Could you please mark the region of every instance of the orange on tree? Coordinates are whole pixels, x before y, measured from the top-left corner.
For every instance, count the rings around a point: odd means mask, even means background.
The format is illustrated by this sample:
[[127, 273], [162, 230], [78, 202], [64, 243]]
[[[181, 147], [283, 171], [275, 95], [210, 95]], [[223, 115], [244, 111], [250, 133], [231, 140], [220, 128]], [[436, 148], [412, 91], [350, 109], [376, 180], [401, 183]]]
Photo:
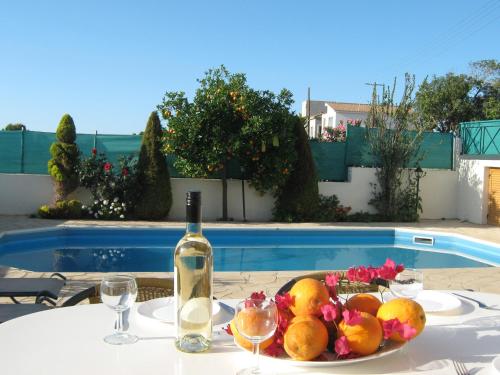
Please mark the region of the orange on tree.
[[343, 320], [340, 322], [338, 336], [345, 336], [348, 344], [352, 352], [362, 355], [368, 355], [377, 351], [383, 339], [383, 332], [382, 327], [377, 318], [372, 315], [365, 312], [361, 312], [361, 322], [353, 325], [349, 325]]
[[287, 329], [284, 335], [284, 348], [287, 354], [293, 359], [301, 361], [306, 361], [311, 360], [317, 357], [326, 350], [328, 343], [328, 332], [326, 327], [319, 319], [311, 315], [309, 316], [302, 316], [294, 318], [291, 325]]
[[309, 278], [305, 278], [296, 282], [291, 289], [289, 293], [293, 300], [293, 303], [289, 306], [292, 313], [297, 316], [302, 315], [310, 315], [321, 316], [321, 307], [327, 304], [330, 298], [328, 290], [324, 284], [316, 279]]
[[[403, 298], [396, 298], [385, 303], [380, 307], [377, 313], [377, 317], [381, 323], [393, 319], [398, 319], [401, 323], [409, 325], [417, 331], [414, 337], [418, 336], [424, 329], [426, 321], [426, 315], [421, 305], [411, 299]], [[390, 337], [391, 340], [402, 342], [406, 341], [399, 333], [395, 332]]]
[[364, 293], [360, 293], [353, 296], [346, 301], [345, 307], [349, 310], [357, 310], [361, 312], [365, 312], [370, 314], [376, 316], [378, 310], [382, 303], [378, 298], [370, 294]]
[[[230, 323], [230, 328], [233, 335], [234, 341], [241, 347], [247, 350], [252, 351], [253, 346], [251, 342], [242, 336], [238, 331], [235, 323], [233, 318]], [[259, 344], [259, 350], [263, 350], [270, 346], [274, 340], [274, 336], [272, 336]]]

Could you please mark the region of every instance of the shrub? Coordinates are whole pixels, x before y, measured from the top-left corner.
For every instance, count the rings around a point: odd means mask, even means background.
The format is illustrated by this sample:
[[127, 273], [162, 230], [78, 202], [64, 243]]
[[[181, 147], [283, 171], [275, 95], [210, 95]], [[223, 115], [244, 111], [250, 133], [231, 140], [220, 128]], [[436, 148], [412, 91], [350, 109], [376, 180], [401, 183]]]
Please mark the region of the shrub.
[[92, 197], [92, 203], [87, 206], [82, 207], [84, 214], [95, 219], [125, 219], [130, 217], [132, 213], [132, 209], [137, 201], [139, 190], [137, 175], [136, 161], [133, 156], [125, 157], [120, 158], [118, 167], [109, 162], [104, 154], [97, 154], [97, 150], [93, 149], [92, 156], [81, 161], [78, 171], [81, 185], [90, 190]]
[[80, 201], [76, 200], [60, 200], [56, 201], [54, 206], [50, 206], [46, 205], [41, 206], [38, 211], [38, 215], [43, 218], [52, 219], [78, 219], [82, 217], [82, 205]]
[[299, 116], [294, 116], [290, 119], [294, 122], [294, 131], [296, 139], [295, 144], [295, 151], [297, 157], [292, 170], [286, 183], [278, 192], [273, 214], [274, 220], [281, 221], [303, 221], [314, 220], [318, 213], [319, 204], [318, 181], [315, 166], [310, 147], [308, 137], [304, 128], [303, 121]]
[[156, 112], [152, 112], [150, 116], [143, 136], [138, 165], [138, 179], [141, 185], [141, 198], [137, 203], [135, 210], [136, 216], [141, 219], [161, 219], [167, 216], [172, 204], [172, 196], [169, 171], [165, 156], [162, 152], [162, 137], [163, 133], [159, 117]]
[[79, 157], [78, 147], [75, 143], [76, 137], [76, 132], [73, 120], [69, 114], [65, 114], [61, 119], [56, 132], [56, 137], [57, 141], [52, 144], [50, 148], [51, 158], [48, 163], [48, 171], [54, 180], [55, 194], [54, 201], [64, 201], [69, 194], [77, 188], [78, 182], [77, 168]]

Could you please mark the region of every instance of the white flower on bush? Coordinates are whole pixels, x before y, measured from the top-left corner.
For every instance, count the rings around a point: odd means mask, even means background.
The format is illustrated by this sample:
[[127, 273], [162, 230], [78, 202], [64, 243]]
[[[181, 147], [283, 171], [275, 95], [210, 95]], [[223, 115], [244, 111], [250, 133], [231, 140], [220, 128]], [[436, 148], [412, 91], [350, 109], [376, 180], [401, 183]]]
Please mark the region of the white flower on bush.
[[103, 213], [100, 209], [98, 212], [99, 215], [103, 215]]
[[108, 200], [104, 200], [103, 203], [105, 205], [109, 204], [108, 203]]
[[82, 204], [81, 209], [85, 210], [87, 208], [85, 207], [87, 206], [83, 205]]
[[100, 202], [97, 200], [95, 200], [94, 203], [96, 205]]
[[93, 211], [91, 210], [89, 210], [89, 214], [92, 215], [93, 213]]
[[99, 217], [98, 213], [95, 213], [94, 216], [96, 218], [98, 218]]
[[115, 203], [119, 201], [119, 198], [117, 197], [115, 197], [113, 201], [114, 203], [115, 201]]
[[125, 217], [122, 213], [120, 216], [121, 219], [124, 219]]
[[124, 203], [122, 203], [122, 206], [125, 207], [127, 205]]

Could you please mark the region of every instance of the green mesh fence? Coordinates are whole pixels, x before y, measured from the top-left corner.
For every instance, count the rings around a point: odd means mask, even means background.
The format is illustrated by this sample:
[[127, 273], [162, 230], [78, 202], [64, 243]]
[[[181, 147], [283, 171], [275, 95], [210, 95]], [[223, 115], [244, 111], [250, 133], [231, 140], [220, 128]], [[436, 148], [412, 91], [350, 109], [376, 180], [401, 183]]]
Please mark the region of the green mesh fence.
[[[18, 173], [47, 174], [47, 163], [50, 158], [49, 147], [55, 140], [55, 133], [24, 131], [0, 131], [0, 173]], [[323, 180], [334, 181], [347, 181], [347, 166], [359, 166], [370, 167], [375, 165], [366, 138], [366, 129], [349, 126], [346, 143], [321, 143], [314, 140], [310, 143], [319, 178]], [[91, 151], [95, 144], [98, 152], [104, 152], [112, 163], [116, 163], [120, 156], [138, 155], [141, 142], [141, 136], [127, 135], [100, 135], [78, 134], [76, 141], [83, 156], [87, 157], [91, 155]], [[421, 149], [424, 158], [419, 164], [424, 168], [452, 169], [453, 139], [452, 134], [430, 133], [425, 133]], [[231, 160], [228, 170], [228, 178], [241, 178], [241, 173], [238, 160]], [[175, 156], [169, 155], [167, 159], [171, 177], [183, 177], [174, 167]], [[212, 176], [216, 178], [221, 176]]]
[[310, 144], [313, 157], [316, 167], [319, 180], [338, 181], [347, 181], [347, 167], [345, 162], [346, 152], [346, 143], [342, 142], [329, 143], [323, 142], [311, 142]]
[[469, 155], [500, 155], [500, 120], [493, 120], [489, 121], [482, 121], [462, 123], [460, 125], [460, 133], [462, 140], [462, 153]]
[[[453, 135], [449, 133], [445, 133], [425, 132], [421, 144], [418, 154], [423, 159], [418, 163], [422, 168], [439, 169], [453, 169]], [[376, 167], [373, 155], [371, 154], [366, 132], [376, 130], [349, 126], [347, 130], [346, 151], [346, 165], [360, 167]], [[416, 157], [410, 162], [410, 167], [415, 167], [418, 161]]]

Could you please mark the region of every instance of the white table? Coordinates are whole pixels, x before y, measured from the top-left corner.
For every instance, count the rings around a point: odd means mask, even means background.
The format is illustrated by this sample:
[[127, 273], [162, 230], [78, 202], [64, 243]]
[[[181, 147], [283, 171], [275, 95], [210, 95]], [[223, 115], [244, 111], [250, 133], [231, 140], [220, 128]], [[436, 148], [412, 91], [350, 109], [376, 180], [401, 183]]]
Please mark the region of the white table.
[[[175, 349], [172, 337], [173, 331], [172, 326], [146, 318], [132, 311], [130, 315], [130, 331], [142, 338], [134, 345], [114, 346], [103, 343], [103, 337], [112, 331], [115, 314], [103, 304], [93, 305], [84, 305], [41, 312], [15, 319], [0, 325], [0, 375], [45, 374], [86, 374], [177, 374], [232, 374], [251, 363], [251, 355], [235, 347], [230, 336], [223, 334], [216, 335], [211, 351], [199, 354], [188, 354], [179, 352]], [[500, 352], [500, 311], [481, 310], [473, 303], [463, 300], [461, 307], [452, 314], [445, 315], [427, 314], [428, 321], [424, 332], [400, 351], [384, 358], [345, 367], [338, 367], [307, 369], [282, 365], [271, 359], [262, 359], [262, 366], [279, 374], [305, 373], [312, 374], [385, 374], [390, 373], [419, 374], [455, 374], [451, 359], [460, 359], [476, 374], [489, 374], [490, 363]], [[489, 304], [500, 305], [500, 295], [460, 291], [459, 292]], [[219, 321], [231, 318], [224, 310], [219, 317]], [[226, 300], [228, 304], [234, 305], [236, 301]]]

